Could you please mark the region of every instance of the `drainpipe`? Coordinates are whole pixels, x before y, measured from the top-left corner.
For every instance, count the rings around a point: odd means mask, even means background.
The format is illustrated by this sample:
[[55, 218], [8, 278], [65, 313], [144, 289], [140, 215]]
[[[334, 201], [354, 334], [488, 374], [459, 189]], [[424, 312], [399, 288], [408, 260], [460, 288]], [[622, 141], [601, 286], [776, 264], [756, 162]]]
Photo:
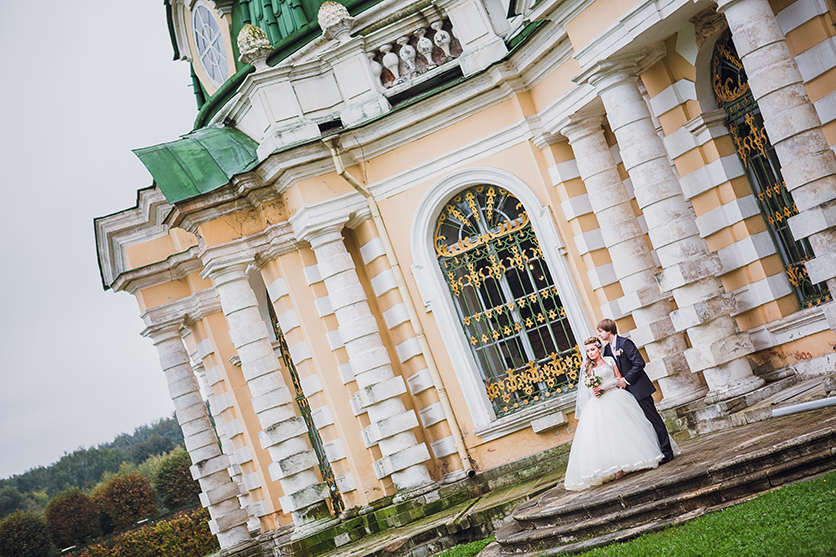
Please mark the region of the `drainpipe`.
[[391, 268], [396, 279], [398, 289], [407, 309], [408, 315], [426, 362], [447, 421], [450, 427], [461, 463], [467, 477], [475, 477], [475, 472], [468, 454], [452, 407], [449, 401], [444, 385], [422, 327], [410, 294], [406, 286], [401, 269], [391, 243], [377, 204], [371, 192], [356, 180], [344, 167], [337, 146], [338, 138], [331, 138], [323, 140], [330, 150], [337, 173], [358, 192], [366, 199], [368, 205]]

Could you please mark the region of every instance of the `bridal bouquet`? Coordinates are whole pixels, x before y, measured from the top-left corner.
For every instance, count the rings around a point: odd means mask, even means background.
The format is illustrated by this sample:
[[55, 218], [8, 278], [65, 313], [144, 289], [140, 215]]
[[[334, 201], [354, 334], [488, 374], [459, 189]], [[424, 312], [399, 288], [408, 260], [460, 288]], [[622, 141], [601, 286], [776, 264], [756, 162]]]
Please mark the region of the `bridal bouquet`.
[[596, 375], [595, 376], [587, 377], [585, 378], [584, 383], [587, 388], [591, 388], [596, 387], [602, 384], [602, 378]]

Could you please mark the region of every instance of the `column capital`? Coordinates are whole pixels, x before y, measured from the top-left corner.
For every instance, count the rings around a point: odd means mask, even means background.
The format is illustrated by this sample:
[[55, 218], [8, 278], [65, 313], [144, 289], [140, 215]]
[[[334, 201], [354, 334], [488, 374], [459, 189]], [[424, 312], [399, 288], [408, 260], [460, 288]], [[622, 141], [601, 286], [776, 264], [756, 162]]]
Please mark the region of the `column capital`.
[[289, 219], [297, 238], [307, 241], [313, 248], [338, 240], [342, 241], [341, 231], [350, 220], [351, 214], [346, 207], [335, 208], [329, 211], [313, 211], [306, 207], [297, 212]]
[[214, 258], [210, 254], [204, 261], [204, 268], [200, 276], [204, 278], [210, 278], [216, 286], [222, 284], [236, 280], [247, 280], [247, 270], [250, 265], [255, 265], [255, 255], [247, 253], [243, 253], [230, 256], [225, 256]]
[[717, 5], [717, 10], [716, 8], [717, 13], [722, 14], [732, 6], [745, 1], [746, 0], [714, 0]]
[[575, 142], [589, 135], [603, 132], [603, 124], [605, 113], [603, 106], [594, 106], [585, 108], [567, 117], [558, 123], [557, 128], [561, 134], [568, 139], [570, 145]]
[[616, 55], [604, 60], [600, 60], [592, 64], [572, 80], [579, 85], [587, 82], [599, 92], [613, 86], [626, 81], [635, 81], [641, 73], [666, 56], [666, 48], [664, 43], [657, 43], [639, 51]]
[[147, 327], [140, 333], [144, 337], [151, 338], [154, 345], [158, 345], [168, 341], [176, 340], [178, 342], [182, 341], [180, 330], [183, 324], [183, 317], [174, 315], [167, 320], [156, 323]]
[[146, 331], [152, 332], [157, 329], [163, 328], [170, 323], [175, 323], [179, 326], [202, 319], [206, 316], [221, 312], [221, 306], [214, 288], [207, 288], [196, 292], [185, 298], [146, 310], [141, 316], [147, 328]]

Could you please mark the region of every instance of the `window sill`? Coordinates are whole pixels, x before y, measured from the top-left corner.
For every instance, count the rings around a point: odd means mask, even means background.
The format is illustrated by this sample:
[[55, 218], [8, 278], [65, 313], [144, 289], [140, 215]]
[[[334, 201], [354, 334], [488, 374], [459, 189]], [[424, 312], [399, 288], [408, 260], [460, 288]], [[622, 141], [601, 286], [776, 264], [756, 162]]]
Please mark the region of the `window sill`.
[[566, 413], [574, 411], [577, 393], [573, 391], [527, 409], [496, 420], [487, 426], [473, 431], [484, 441], [491, 441], [521, 430], [531, 426], [533, 421], [556, 412]]

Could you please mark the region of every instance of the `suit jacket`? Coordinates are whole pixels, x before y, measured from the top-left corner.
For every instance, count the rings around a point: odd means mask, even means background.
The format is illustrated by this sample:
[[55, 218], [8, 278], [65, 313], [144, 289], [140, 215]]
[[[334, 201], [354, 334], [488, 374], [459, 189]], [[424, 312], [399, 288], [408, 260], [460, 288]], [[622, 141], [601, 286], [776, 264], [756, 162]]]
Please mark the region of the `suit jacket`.
[[603, 354], [614, 358], [621, 374], [628, 383], [627, 389], [637, 400], [641, 400], [652, 395], [656, 390], [651, 381], [644, 370], [645, 363], [635, 344], [629, 339], [617, 335], [616, 340], [616, 352], [620, 351], [620, 355], [616, 356], [612, 351], [609, 343], [605, 343]]

